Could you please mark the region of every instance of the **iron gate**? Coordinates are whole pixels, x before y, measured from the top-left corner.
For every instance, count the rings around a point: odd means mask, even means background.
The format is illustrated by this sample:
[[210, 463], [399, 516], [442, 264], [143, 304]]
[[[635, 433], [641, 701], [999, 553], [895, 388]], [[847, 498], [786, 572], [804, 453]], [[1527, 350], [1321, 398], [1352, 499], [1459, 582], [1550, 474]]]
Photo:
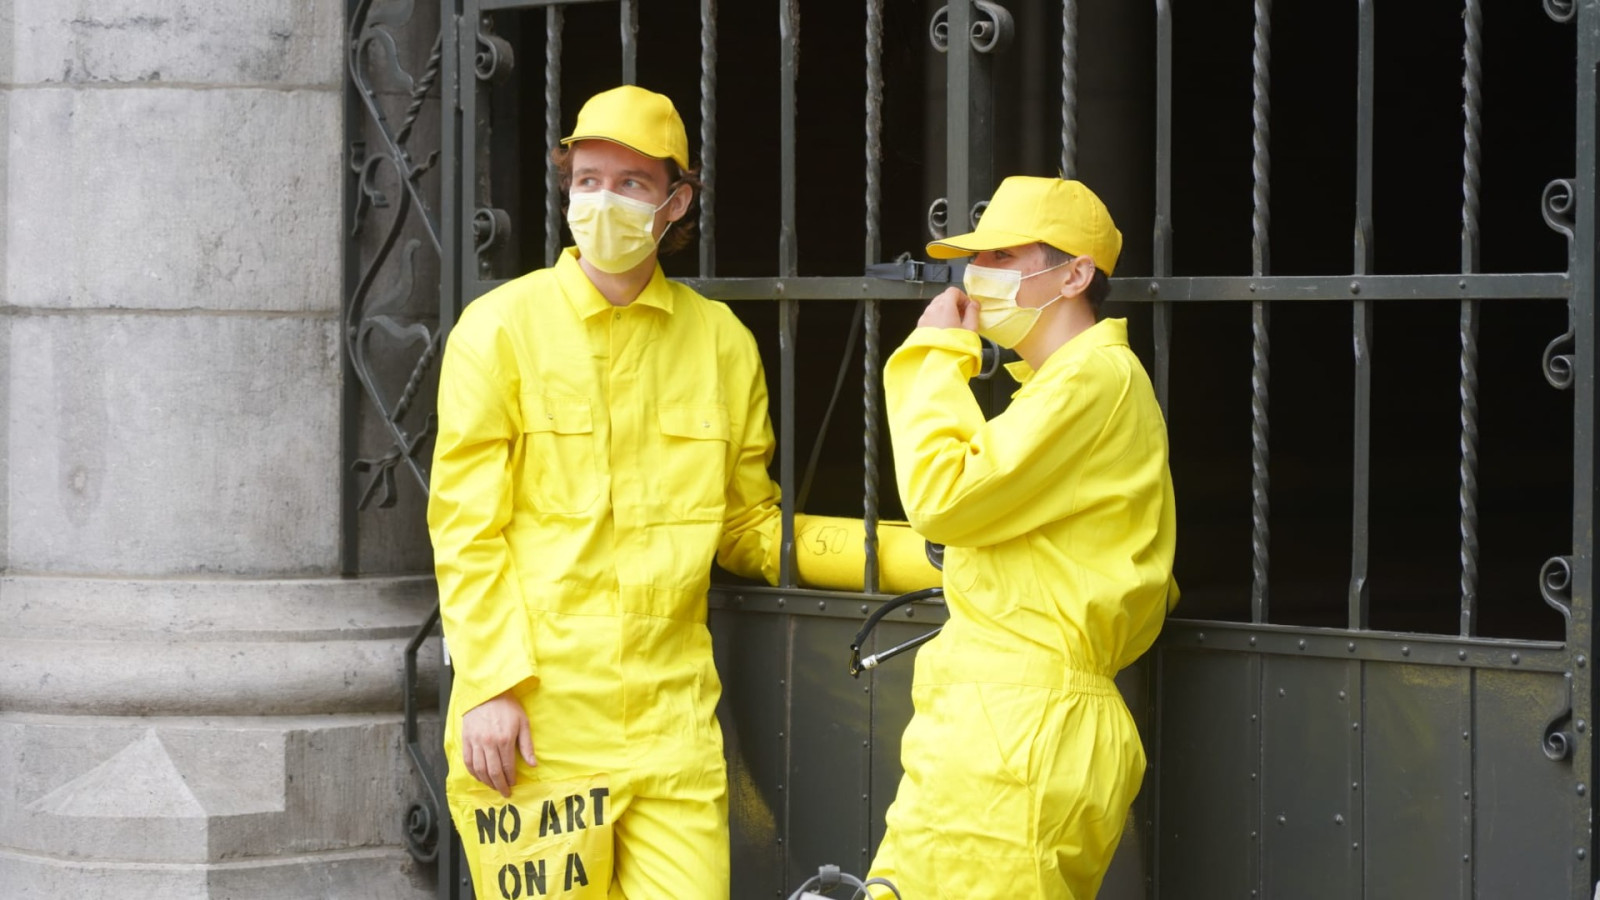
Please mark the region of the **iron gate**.
[[[1548, 172], [1536, 216], [1567, 241], [1566, 265], [1542, 272], [1486, 267], [1485, 87], [1506, 76], [1486, 51], [1485, 25], [1513, 20], [1512, 5], [1467, 0], [1443, 11], [1457, 45], [1453, 96], [1425, 98], [1455, 115], [1456, 142], [1421, 166], [1458, 167], [1459, 266], [1379, 266], [1375, 225], [1397, 197], [1379, 185], [1384, 52], [1414, 37], [1398, 23], [1379, 45], [1375, 0], [1336, 14], [1238, 2], [1195, 11], [1161, 0], [1134, 13], [1070, 1], [656, 3], [633, 0], [443, 0], [436, 20], [409, 0], [350, 0], [346, 456], [345, 568], [352, 573], [427, 566], [422, 517], [436, 360], [460, 306], [506, 279], [552, 260], [562, 244], [556, 174], [544, 157], [584, 96], [622, 80], [669, 90], [698, 138], [704, 189], [696, 264], [668, 272], [733, 305], [759, 338], [774, 388], [785, 549], [780, 588], [720, 581], [711, 598], [730, 771], [735, 897], [784, 896], [825, 861], [865, 870], [898, 778], [898, 739], [909, 713], [910, 665], [892, 664], [861, 684], [845, 676], [842, 652], [863, 617], [882, 603], [870, 538], [861, 595], [796, 588], [793, 514], [812, 496], [831, 514], [895, 514], [880, 411], [882, 360], [951, 271], [914, 261], [923, 239], [975, 222], [998, 176], [1020, 171], [1086, 176], [1109, 201], [1130, 241], [1111, 301], [1133, 320], [1169, 420], [1180, 507], [1180, 578], [1190, 597], [1153, 653], [1120, 679], [1149, 746], [1151, 770], [1105, 897], [1589, 897], [1593, 884], [1590, 644], [1593, 602], [1596, 66], [1600, 61], [1600, 3], [1544, 2], [1573, 58], [1570, 172]], [[1395, 349], [1409, 351], [1404, 315], [1449, 309], [1451, 354], [1451, 452], [1426, 455], [1419, 466], [1453, 472], [1452, 554], [1459, 562], [1446, 629], [1423, 600], [1373, 601], [1393, 528], [1374, 480], [1397, 468], [1388, 453], [1380, 317], [1395, 316]], [[1530, 535], [1543, 520], [1571, 529], [1512, 589], [1482, 590], [1480, 448], [1498, 433], [1479, 407], [1503, 324], [1479, 339], [1486, 317], [1563, 305], [1568, 327], [1534, 360], [1553, 390], [1569, 391], [1569, 472], [1537, 472], [1570, 496], [1510, 522]], [[1273, 123], [1333, 118], [1296, 104], [1297, 29], [1338, 31], [1348, 46], [1344, 217], [1354, 225], [1347, 264], [1305, 264], [1296, 203], [1274, 205]], [[1269, 501], [1296, 498], [1305, 457], [1271, 427], [1296, 415], [1282, 384], [1315, 332], [1337, 319], [1350, 348], [1337, 392], [1348, 405], [1347, 491], [1349, 557], [1303, 535]], [[1248, 272], [1184, 255], [1209, 237], [1175, 228], [1196, 204], [1194, 134], [1211, 45], [1248, 87], [1215, 128], [1249, 144], [1234, 170], [1230, 210], [1247, 212]], [[1216, 414], [1247, 448], [1248, 540], [1230, 547], [1200, 453], [1205, 436], [1185, 416], [1247, 403], [1248, 417]], [[428, 797], [410, 813], [419, 856], [438, 854], [441, 897], [465, 883], [445, 825], [438, 762], [413, 715], [409, 736]], [[1224, 395], [1183, 393], [1226, 359], [1215, 339], [1247, 337], [1248, 379]], [[1500, 602], [1528, 617], [1517, 596], [1541, 597], [1557, 626], [1514, 637], [1479, 624]], [[1343, 571], [1333, 613], [1292, 575], [1332, 561]], [[885, 647], [942, 620], [939, 607], [914, 607], [880, 634]], [[1107, 111], [1105, 89], [1131, 72], [1146, 95]], [[1212, 553], [1249, 561], [1247, 578], [1209, 578]], [[1116, 138], [1137, 119], [1149, 159], [1123, 154]], [[1308, 183], [1279, 153], [1279, 188]], [[1005, 401], [999, 378], [980, 390], [996, 409]], [[802, 91], [802, 46], [807, 77], [828, 84], [822, 95]], [[861, 428], [836, 427], [841, 397]], [[803, 257], [802, 238], [828, 250]]]

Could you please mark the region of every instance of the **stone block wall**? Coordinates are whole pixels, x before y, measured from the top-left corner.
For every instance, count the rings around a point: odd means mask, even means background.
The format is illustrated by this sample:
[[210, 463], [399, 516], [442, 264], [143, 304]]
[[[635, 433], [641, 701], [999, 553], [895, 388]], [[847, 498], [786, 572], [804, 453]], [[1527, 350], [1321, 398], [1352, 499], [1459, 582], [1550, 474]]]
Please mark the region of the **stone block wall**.
[[339, 578], [344, 3], [339, 0], [0, 0], [0, 310], [0, 897], [424, 897], [432, 886], [402, 848], [401, 817], [419, 791], [401, 737], [401, 650], [434, 601], [428, 577]]

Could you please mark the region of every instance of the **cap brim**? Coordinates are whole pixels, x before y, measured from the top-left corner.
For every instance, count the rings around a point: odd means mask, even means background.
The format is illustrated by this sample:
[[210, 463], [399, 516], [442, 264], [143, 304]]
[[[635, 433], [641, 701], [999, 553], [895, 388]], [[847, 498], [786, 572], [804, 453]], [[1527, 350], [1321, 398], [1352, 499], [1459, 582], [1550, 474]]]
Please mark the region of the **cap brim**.
[[1018, 233], [995, 230], [983, 230], [955, 236], [927, 244], [926, 251], [929, 256], [938, 259], [948, 259], [971, 255], [980, 252], [1020, 246], [1037, 243], [1040, 239]]

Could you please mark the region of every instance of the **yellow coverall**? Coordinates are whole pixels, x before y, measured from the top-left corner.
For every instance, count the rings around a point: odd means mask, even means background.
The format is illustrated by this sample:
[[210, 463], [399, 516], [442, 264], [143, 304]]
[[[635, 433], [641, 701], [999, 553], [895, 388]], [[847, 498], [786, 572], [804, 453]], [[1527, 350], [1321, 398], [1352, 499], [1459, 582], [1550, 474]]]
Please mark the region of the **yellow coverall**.
[[[592, 286], [569, 248], [553, 267], [521, 277], [470, 304], [451, 333], [440, 376], [437, 435], [428, 512], [445, 634], [456, 671], [445, 736], [450, 808], [481, 884], [475, 839], [533, 835], [537, 805], [508, 820], [501, 795], [472, 777], [460, 763], [461, 713], [514, 688], [528, 715], [538, 767], [518, 763], [518, 791], [605, 776], [603, 818], [614, 831], [613, 881], [569, 896], [721, 899], [729, 892], [726, 772], [715, 708], [721, 691], [705, 617], [712, 558], [732, 572], [776, 580], [781, 523], [777, 489], [766, 472], [774, 449], [764, 376], [754, 339], [728, 308], [656, 273], [633, 304], [615, 308]], [[849, 576], [846, 560], [860, 545], [860, 522], [797, 516], [800, 576], [821, 584]], [[885, 591], [938, 583], [918, 538], [891, 524], [885, 530]], [[534, 896], [533, 873], [504, 873], [494, 896]], [[550, 860], [549, 896], [562, 896], [562, 859]], [[584, 783], [564, 792], [586, 795], [596, 783]], [[485, 831], [480, 816], [499, 814]]]
[[904, 772], [871, 873], [894, 881], [906, 900], [1025, 900], [1090, 900], [1100, 887], [1146, 765], [1139, 735], [1111, 676], [1149, 649], [1179, 592], [1171, 576], [1175, 542], [1175, 511], [1164, 420], [1143, 367], [1127, 345], [1125, 320], [1101, 320], [1057, 350], [1035, 374], [1022, 362], [1010, 368], [1022, 385], [1007, 410], [987, 422], [967, 383], [980, 369], [980, 338], [962, 329], [918, 328], [886, 364], [886, 403], [901, 497], [913, 528], [946, 547], [944, 578], [949, 619], [941, 634], [918, 651], [913, 680], [914, 714], [901, 744]]

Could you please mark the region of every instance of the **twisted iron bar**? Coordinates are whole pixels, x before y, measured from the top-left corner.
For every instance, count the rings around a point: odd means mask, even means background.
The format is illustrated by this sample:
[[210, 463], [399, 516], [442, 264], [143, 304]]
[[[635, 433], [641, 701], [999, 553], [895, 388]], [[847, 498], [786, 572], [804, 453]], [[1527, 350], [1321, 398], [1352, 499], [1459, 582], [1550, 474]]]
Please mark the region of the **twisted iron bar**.
[[[560, 140], [560, 101], [563, 10], [559, 5], [546, 8], [546, 45], [544, 75], [545, 87], [545, 148], [554, 148]], [[547, 155], [545, 178], [545, 264], [550, 267], [555, 264], [561, 248], [561, 192], [559, 171], [554, 159]]]
[[[1268, 580], [1270, 560], [1269, 394], [1270, 370], [1269, 310], [1263, 301], [1252, 302], [1252, 486], [1252, 620], [1264, 623], [1268, 618]], [[1270, 0], [1254, 0], [1252, 143], [1253, 208], [1252, 215], [1252, 263], [1255, 276], [1267, 275], [1270, 265], [1269, 238], [1270, 216]]]
[[704, 278], [715, 277], [715, 215], [717, 84], [717, 13], [716, 0], [701, 0], [701, 33], [700, 82], [701, 194], [699, 214], [700, 254], [700, 275]]
[[[410, 98], [401, 127], [396, 134], [395, 140], [402, 150], [408, 163], [411, 159], [409, 151], [405, 146], [425, 104], [426, 98], [441, 74], [443, 35], [442, 29], [434, 42], [422, 76], [413, 86], [410, 91]], [[435, 150], [424, 163], [415, 170], [414, 177], [430, 169], [436, 162], [439, 156], [439, 151]]]
[[[879, 589], [878, 532], [880, 478], [879, 474], [881, 403], [881, 379], [880, 310], [877, 300], [867, 299], [864, 304], [863, 466], [865, 554], [864, 589], [873, 593]], [[882, 0], [866, 0], [866, 96], [865, 103], [866, 233], [864, 253], [867, 266], [877, 262], [881, 252], [881, 187], [883, 74], [882, 69]]]
[[1252, 261], [1255, 275], [1265, 275], [1270, 269], [1269, 235], [1270, 221], [1270, 35], [1271, 0], [1255, 0], [1255, 13], [1252, 90], [1253, 94], [1252, 117], [1253, 125], [1252, 144], [1253, 150], [1252, 167], [1253, 185], [1252, 204]]
[[[1479, 574], [1478, 455], [1479, 432], [1478, 415], [1478, 349], [1479, 307], [1474, 299], [1461, 302], [1459, 331], [1460, 345], [1460, 453], [1458, 501], [1460, 512], [1460, 636], [1474, 635]], [[1463, 274], [1471, 274], [1478, 269], [1481, 147], [1482, 13], [1480, 0], [1465, 0], [1464, 99], [1461, 264]]]
[[1270, 368], [1270, 341], [1268, 325], [1269, 311], [1265, 302], [1255, 300], [1252, 304], [1252, 354], [1253, 364], [1251, 380], [1252, 500], [1252, 611], [1253, 621], [1266, 622], [1268, 617], [1268, 579], [1270, 558], [1269, 445], [1270, 430], [1268, 417]]
[[1075, 179], [1078, 136], [1076, 104], [1078, 35], [1076, 0], [1064, 0], [1062, 7], [1062, 18], [1061, 141], [1062, 145], [1061, 164], [1061, 177], [1068, 179]]

